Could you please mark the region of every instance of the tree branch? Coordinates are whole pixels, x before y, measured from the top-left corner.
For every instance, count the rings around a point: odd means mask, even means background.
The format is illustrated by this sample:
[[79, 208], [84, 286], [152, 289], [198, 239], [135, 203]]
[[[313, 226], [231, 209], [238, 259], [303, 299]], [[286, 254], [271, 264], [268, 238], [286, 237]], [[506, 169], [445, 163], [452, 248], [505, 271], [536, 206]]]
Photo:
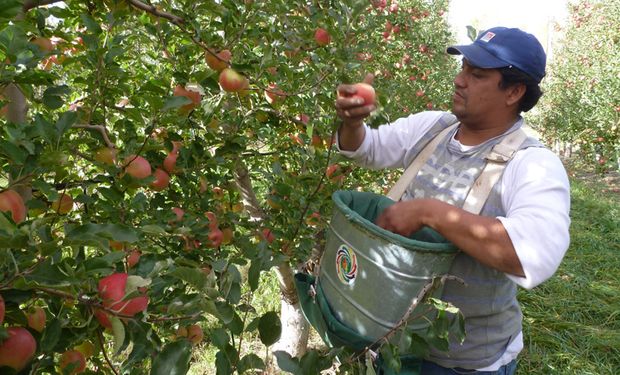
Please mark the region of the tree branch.
[[159, 10], [156, 6], [143, 3], [142, 1], [136, 0], [127, 0], [128, 3], [136, 8], [143, 10], [156, 16], [162, 18], [169, 20], [176, 25], [180, 26], [184, 24], [184, 19], [180, 17], [170, 13]]
[[114, 148], [115, 148], [115, 144], [111, 142], [108, 135], [106, 127], [102, 125], [79, 124], [78, 124], [71, 126], [74, 128], [79, 128], [86, 129], [95, 130], [101, 133], [102, 136], [107, 147]]
[[23, 4], [22, 9], [24, 13], [25, 13], [34, 8], [47, 5], [50, 5], [54, 3], [64, 1], [62, 0], [25, 0]]

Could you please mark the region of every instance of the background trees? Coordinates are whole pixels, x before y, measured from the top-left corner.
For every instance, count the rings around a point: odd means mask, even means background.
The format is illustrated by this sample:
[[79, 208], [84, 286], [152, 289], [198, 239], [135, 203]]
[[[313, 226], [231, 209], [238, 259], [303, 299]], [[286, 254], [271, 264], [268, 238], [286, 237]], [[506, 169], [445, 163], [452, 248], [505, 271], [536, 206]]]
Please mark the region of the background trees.
[[617, 20], [620, 15], [620, 4], [616, 1], [584, 1], [572, 5], [570, 19], [560, 48], [554, 55], [553, 63], [548, 68], [550, 75], [545, 80], [545, 94], [539, 116], [540, 130], [548, 140], [569, 143], [574, 151], [588, 164], [595, 164], [599, 170], [620, 169], [620, 31]]

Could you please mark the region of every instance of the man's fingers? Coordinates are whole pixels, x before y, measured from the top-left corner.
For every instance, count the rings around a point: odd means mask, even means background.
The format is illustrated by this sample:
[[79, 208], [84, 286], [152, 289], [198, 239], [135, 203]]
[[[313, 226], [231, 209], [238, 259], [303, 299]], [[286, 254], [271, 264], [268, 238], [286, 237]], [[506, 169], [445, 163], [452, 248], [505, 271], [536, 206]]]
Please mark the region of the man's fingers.
[[371, 73], [367, 73], [363, 81], [365, 83], [372, 85], [374, 80], [374, 75]]

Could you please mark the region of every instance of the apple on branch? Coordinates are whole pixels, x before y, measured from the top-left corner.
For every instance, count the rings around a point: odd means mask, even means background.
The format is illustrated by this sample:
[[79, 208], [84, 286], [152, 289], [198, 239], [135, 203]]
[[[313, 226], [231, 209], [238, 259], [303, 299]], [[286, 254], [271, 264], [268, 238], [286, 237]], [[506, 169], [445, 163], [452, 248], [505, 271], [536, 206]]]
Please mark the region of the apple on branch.
[[151, 168], [150, 164], [147, 160], [140, 156], [132, 155], [126, 157], [124, 161], [125, 168], [125, 172], [133, 177], [137, 179], [143, 179], [151, 175]]
[[234, 70], [230, 68], [226, 68], [221, 71], [219, 78], [219, 83], [221, 87], [224, 91], [231, 92], [240, 92], [246, 89], [249, 84], [247, 78], [238, 73]]
[[215, 55], [209, 52], [205, 52], [205, 58], [208, 66], [213, 69], [217, 71], [221, 71], [224, 69], [228, 68], [232, 55], [229, 49], [225, 49], [215, 54]]
[[316, 43], [320, 46], [324, 46], [328, 45], [331, 41], [331, 37], [327, 30], [326, 30], [322, 28], [317, 28], [315, 32], [314, 36]]
[[12, 368], [17, 372], [21, 371], [31, 360], [34, 356], [37, 346], [36, 340], [28, 330], [22, 327], [10, 327], [7, 329], [8, 337], [0, 345], [0, 367], [4, 366]]
[[0, 211], [5, 212], [10, 212], [12, 218], [15, 223], [20, 223], [25, 220], [27, 210], [24, 202], [20, 194], [12, 190], [6, 190], [0, 193]]
[[86, 360], [84, 354], [77, 350], [68, 350], [63, 353], [60, 358], [59, 363], [59, 367], [63, 374], [67, 374], [72, 375], [79, 374], [85, 371], [86, 367]]
[[173, 95], [179, 97], [184, 97], [188, 98], [191, 102], [180, 107], [179, 110], [181, 113], [186, 114], [190, 112], [200, 104], [201, 99], [201, 95], [199, 91], [189, 89], [180, 85], [177, 85], [174, 90]]

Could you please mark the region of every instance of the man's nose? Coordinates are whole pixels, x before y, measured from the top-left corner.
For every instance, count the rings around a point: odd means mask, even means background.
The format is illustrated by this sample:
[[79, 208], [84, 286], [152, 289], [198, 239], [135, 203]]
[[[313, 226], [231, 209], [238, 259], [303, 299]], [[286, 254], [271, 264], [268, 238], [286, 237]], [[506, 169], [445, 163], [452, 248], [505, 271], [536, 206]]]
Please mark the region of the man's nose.
[[454, 85], [457, 87], [461, 88], [465, 86], [466, 84], [465, 80], [463, 76], [463, 71], [460, 71], [455, 77], [453, 81]]

